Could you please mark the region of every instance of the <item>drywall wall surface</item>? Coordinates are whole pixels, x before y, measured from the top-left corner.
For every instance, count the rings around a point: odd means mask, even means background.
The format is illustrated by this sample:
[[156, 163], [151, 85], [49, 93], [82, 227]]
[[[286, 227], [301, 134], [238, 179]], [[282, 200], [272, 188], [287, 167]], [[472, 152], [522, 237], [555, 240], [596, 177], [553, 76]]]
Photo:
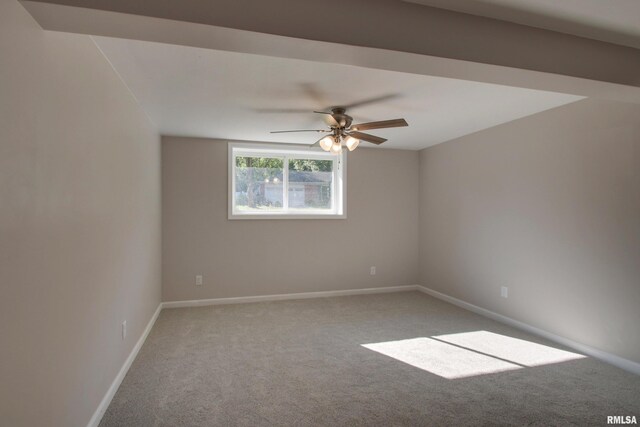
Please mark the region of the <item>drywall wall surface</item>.
[[[640, 154], [640, 106], [587, 99], [476, 133], [426, 149], [421, 152], [420, 202], [420, 282], [424, 286], [576, 341], [640, 363], [640, 335], [636, 332], [640, 321]], [[508, 298], [501, 298], [501, 286], [508, 286]]]
[[[160, 302], [160, 144], [157, 132], [89, 36], [44, 32], [16, 0], [1, 0], [0, 5], [0, 424], [8, 426], [86, 426]], [[127, 338], [121, 339], [121, 323], [127, 320]]]
[[[220, 140], [163, 137], [162, 149], [163, 225], [163, 301], [169, 301], [367, 288], [415, 284], [417, 280], [418, 224], [418, 152], [412, 151], [359, 148], [347, 156], [347, 219], [227, 220], [227, 182], [228, 142]], [[195, 275], [203, 275], [204, 286], [195, 286]], [[370, 266], [377, 266], [376, 276], [370, 276]]]

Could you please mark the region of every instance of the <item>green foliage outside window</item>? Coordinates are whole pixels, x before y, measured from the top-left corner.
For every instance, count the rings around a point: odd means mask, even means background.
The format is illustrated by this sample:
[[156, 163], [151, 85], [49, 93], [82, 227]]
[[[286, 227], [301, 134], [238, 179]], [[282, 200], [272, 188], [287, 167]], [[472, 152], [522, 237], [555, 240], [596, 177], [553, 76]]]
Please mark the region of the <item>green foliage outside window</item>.
[[[268, 210], [282, 208], [282, 197], [274, 199], [273, 193], [279, 186], [282, 192], [288, 190], [282, 189], [284, 161], [282, 158], [259, 157], [251, 157], [237, 156], [236, 161], [236, 206], [240, 208], [245, 207], [251, 209], [263, 209]], [[305, 201], [306, 207], [327, 208], [331, 207], [331, 173], [333, 169], [333, 161], [329, 160], [301, 159], [289, 159], [288, 167], [291, 181], [310, 186], [316, 184], [319, 188], [314, 200]], [[272, 191], [271, 196], [266, 193], [270, 190]]]

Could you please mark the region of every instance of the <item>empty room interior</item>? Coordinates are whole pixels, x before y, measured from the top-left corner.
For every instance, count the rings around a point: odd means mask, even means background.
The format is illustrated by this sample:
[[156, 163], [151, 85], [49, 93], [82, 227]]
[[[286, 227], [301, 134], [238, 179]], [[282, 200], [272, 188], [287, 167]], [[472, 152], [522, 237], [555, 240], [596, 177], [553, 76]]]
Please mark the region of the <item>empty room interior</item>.
[[10, 427], [206, 426], [351, 426], [582, 425], [637, 424], [640, 411], [640, 4], [634, 0], [562, 2], [547, 0], [185, 0], [180, 2], [129, 0], [0, 0], [0, 425]]

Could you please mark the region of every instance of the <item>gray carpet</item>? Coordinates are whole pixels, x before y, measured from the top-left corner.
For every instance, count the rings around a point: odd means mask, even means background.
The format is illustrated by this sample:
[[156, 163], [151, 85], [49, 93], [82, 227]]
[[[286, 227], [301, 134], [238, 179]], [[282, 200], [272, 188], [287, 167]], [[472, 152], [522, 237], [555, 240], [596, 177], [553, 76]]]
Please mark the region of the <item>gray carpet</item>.
[[[399, 293], [163, 310], [102, 420], [101, 426], [380, 426], [433, 425], [605, 425], [607, 415], [640, 415], [640, 377], [588, 357], [543, 364], [545, 357], [570, 354], [553, 349], [572, 351], [414, 291]], [[408, 364], [378, 351], [388, 347], [407, 358]], [[373, 350], [362, 344], [385, 343]], [[394, 347], [396, 341], [413, 345]], [[486, 342], [487, 337], [497, 337], [497, 341]]]

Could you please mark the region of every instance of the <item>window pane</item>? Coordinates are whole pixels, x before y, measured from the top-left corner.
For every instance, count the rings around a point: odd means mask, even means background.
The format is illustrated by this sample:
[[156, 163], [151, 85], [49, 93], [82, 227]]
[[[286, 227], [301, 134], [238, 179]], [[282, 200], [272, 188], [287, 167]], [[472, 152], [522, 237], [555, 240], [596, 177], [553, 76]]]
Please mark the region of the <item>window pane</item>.
[[332, 204], [333, 160], [289, 159], [289, 185], [288, 194], [289, 208], [293, 210], [318, 209], [331, 210]]
[[279, 158], [257, 157], [243, 157], [237, 156], [236, 160], [235, 193], [235, 204], [236, 210], [242, 212], [271, 211], [279, 211], [283, 209], [283, 159]]

